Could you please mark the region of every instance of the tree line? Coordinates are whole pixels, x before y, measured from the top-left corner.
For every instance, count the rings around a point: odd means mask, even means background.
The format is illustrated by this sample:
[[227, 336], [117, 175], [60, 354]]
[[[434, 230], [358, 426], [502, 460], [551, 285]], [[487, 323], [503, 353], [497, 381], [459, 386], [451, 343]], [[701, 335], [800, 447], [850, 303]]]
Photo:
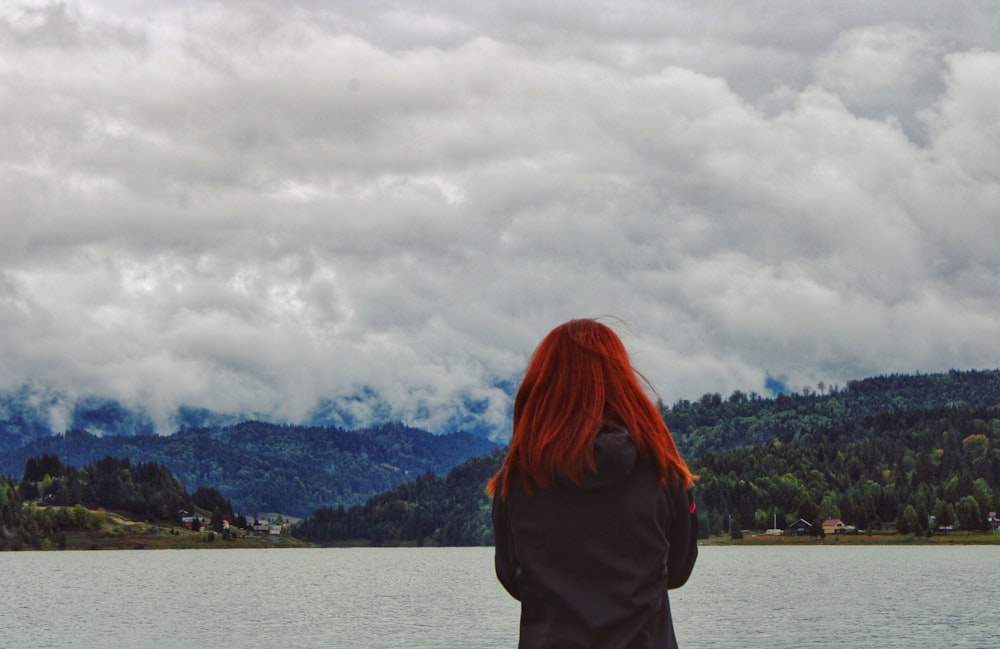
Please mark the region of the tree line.
[[498, 468], [504, 456], [504, 449], [498, 449], [488, 455], [474, 458], [453, 469], [445, 476], [439, 477], [429, 472], [408, 483], [373, 497], [362, 505], [329, 507], [321, 508], [292, 527], [291, 533], [297, 538], [321, 544], [356, 543], [383, 545], [481, 546], [493, 544], [491, 505], [483, 490], [485, 484]]
[[[863, 423], [868, 435], [859, 441], [847, 441], [862, 434], [845, 424], [824, 426], [810, 432], [811, 443], [787, 443], [777, 440], [765, 446], [744, 447], [693, 459], [689, 465], [699, 477], [694, 488], [702, 537], [753, 528], [762, 531], [776, 524], [783, 529], [803, 518], [819, 532], [822, 521], [833, 518], [869, 531], [893, 526], [900, 533], [924, 534], [945, 527], [976, 530], [987, 529], [987, 516], [1000, 502], [1000, 409], [942, 409], [886, 414]], [[503, 449], [454, 469], [445, 479], [428, 474], [356, 507], [321, 508], [292, 530], [297, 537], [318, 543], [361, 542], [376, 544], [490, 545], [493, 541], [490, 514], [491, 502], [482, 490], [486, 481], [500, 467]]]
[[44, 454], [27, 459], [20, 483], [9, 477], [0, 480], [0, 549], [65, 547], [65, 533], [76, 530], [99, 530], [106, 519], [94, 509], [114, 510], [140, 519], [178, 524], [181, 518], [198, 510], [211, 512], [211, 520], [206, 522], [221, 532], [222, 520], [240, 523], [240, 517], [235, 515], [231, 503], [214, 488], [200, 487], [190, 496], [183, 484], [165, 466], [152, 462], [133, 463], [130, 459], [108, 456], [79, 468], [64, 463], [57, 455]]
[[[987, 527], [987, 514], [1000, 506], [1000, 371], [881, 377], [850, 382], [845, 388], [821, 386], [768, 399], [738, 392], [725, 399], [715, 393], [660, 409], [698, 480], [695, 485], [702, 534], [787, 526], [802, 518], [817, 526], [829, 517], [866, 530], [892, 526], [902, 533], [927, 534], [944, 527], [972, 530]], [[22, 482], [7, 478], [2, 489], [0, 543], [37, 544], [59, 526], [88, 524], [76, 505], [103, 506], [151, 519], [164, 518], [187, 503], [212, 513], [212, 520], [236, 518], [221, 486], [229, 484], [230, 469], [208, 471], [201, 487], [190, 498], [164, 464], [103, 457], [78, 470], [63, 464], [55, 453], [28, 458]], [[408, 481], [363, 500], [331, 497], [293, 529], [294, 536], [317, 543], [360, 543], [380, 545], [490, 545], [493, 541], [489, 501], [482, 488], [499, 467], [505, 451], [500, 449], [460, 464], [444, 475], [427, 466]], [[376, 465], [383, 471], [395, 471], [389, 463], [408, 457], [414, 467], [434, 456], [425, 436], [392, 424], [346, 440], [360, 464], [344, 463], [343, 446], [329, 431], [279, 427], [253, 422], [234, 427], [194, 433], [168, 441], [172, 453], [194, 463], [206, 457], [223, 464], [232, 458], [212, 455], [223, 448], [236, 449], [247, 502], [260, 502], [253, 494], [271, 492], [319, 493], [309, 470], [273, 480], [271, 474], [246, 471], [250, 457], [285, 455], [287, 464], [321, 461], [346, 484], [367, 485], [361, 468]], [[466, 440], [444, 439], [452, 459], [465, 448]], [[90, 448], [90, 435], [66, 435], [71, 447], [78, 437]], [[127, 440], [114, 440], [124, 453], [129, 449]], [[135, 447], [150, 443], [142, 438], [130, 438]]]
[[72, 465], [83, 466], [106, 456], [129, 458], [134, 462], [154, 463], [168, 468], [179, 480], [189, 485], [210, 485], [246, 511], [273, 511], [299, 517], [329, 503], [359, 504], [374, 496], [429, 471], [440, 475], [471, 457], [482, 455], [497, 447], [493, 442], [464, 433], [438, 435], [392, 422], [353, 432], [331, 427], [282, 426], [249, 420], [234, 426], [186, 430], [170, 435], [96, 436], [84, 430], [69, 430], [63, 435], [44, 437], [17, 448], [0, 452], [0, 474], [20, 471], [30, 457], [53, 455]]
[[[754, 392], [734, 391], [728, 398], [716, 393], [707, 393], [697, 400], [680, 399], [670, 407], [660, 402], [660, 411], [678, 446], [688, 459], [741, 447], [769, 445], [772, 441], [811, 443], [813, 431], [832, 425], [862, 424], [869, 418], [885, 413], [943, 408], [988, 407], [1000, 404], [1000, 370], [951, 371], [931, 374], [895, 374], [848, 381], [845, 386], [819, 384], [814, 388], [806, 386], [799, 392], [786, 392], [767, 399]], [[856, 426], [849, 441], [855, 441], [870, 433], [868, 426]]]
[[808, 431], [809, 443], [775, 440], [766, 445], [740, 448], [702, 456], [691, 464], [700, 477], [696, 485], [702, 529], [710, 534], [742, 529], [766, 529], [775, 523], [784, 528], [802, 518], [816, 526], [828, 519], [840, 519], [849, 525], [872, 531], [890, 526], [903, 533], [926, 533], [948, 527], [976, 530], [987, 529], [987, 516], [1000, 502], [1000, 408], [939, 408], [922, 410], [888, 411], [860, 422], [828, 424]]

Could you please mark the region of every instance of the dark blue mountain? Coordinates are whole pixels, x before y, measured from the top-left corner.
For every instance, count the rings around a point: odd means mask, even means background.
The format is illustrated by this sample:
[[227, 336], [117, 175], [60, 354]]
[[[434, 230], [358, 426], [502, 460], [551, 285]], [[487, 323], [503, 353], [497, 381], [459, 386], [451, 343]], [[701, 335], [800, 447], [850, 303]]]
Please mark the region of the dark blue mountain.
[[426, 473], [441, 474], [473, 457], [489, 453], [497, 447], [491, 441], [466, 433], [436, 435], [395, 422], [354, 432], [332, 427], [281, 426], [260, 422], [245, 422], [235, 426], [189, 429], [167, 436], [146, 434], [97, 436], [83, 430], [72, 430], [63, 435], [41, 437], [0, 455], [0, 475], [22, 476], [27, 459], [45, 454], [56, 455], [66, 464], [82, 466], [106, 456], [128, 458], [135, 462], [154, 462], [165, 465], [192, 492], [200, 485], [215, 487], [242, 513], [277, 512], [294, 516], [308, 513], [319, 507], [355, 504]]

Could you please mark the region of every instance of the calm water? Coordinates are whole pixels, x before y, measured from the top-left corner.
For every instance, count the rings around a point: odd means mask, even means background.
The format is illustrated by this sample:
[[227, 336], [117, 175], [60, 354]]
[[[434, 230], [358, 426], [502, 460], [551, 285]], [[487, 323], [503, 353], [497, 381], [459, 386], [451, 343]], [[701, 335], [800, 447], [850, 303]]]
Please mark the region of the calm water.
[[[518, 607], [494, 580], [491, 548], [446, 549], [350, 549], [58, 552], [0, 553], [0, 649], [42, 648], [175, 647], [485, 649], [516, 646]], [[908, 648], [999, 648], [997, 617], [1000, 606], [1000, 547], [809, 547], [703, 547], [691, 582], [671, 594], [679, 639], [685, 649], [828, 647], [833, 646]]]

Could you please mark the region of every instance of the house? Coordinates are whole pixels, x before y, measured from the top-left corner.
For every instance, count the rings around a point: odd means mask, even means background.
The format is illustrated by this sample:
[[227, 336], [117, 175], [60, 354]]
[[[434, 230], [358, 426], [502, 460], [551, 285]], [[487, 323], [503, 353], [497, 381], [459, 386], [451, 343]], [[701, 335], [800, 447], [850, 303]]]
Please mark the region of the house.
[[804, 519], [800, 518], [785, 530], [786, 535], [795, 536], [808, 536], [812, 534], [813, 529], [813, 525]]
[[191, 516], [183, 516], [181, 519], [181, 523], [185, 528], [194, 530], [197, 529], [199, 530], [204, 528], [205, 519], [201, 517]]
[[827, 519], [822, 524], [824, 534], [856, 534], [857, 531], [856, 527], [846, 525], [841, 519]]

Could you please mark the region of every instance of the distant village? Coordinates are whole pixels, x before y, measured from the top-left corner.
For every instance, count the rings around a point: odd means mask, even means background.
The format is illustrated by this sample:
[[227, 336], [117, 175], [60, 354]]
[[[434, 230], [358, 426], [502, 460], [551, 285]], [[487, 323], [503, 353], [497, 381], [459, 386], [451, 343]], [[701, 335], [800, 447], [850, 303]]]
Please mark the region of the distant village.
[[[823, 535], [853, 535], [866, 532], [854, 526], [846, 524], [841, 519], [830, 519], [824, 520], [818, 529], [807, 520], [801, 518], [787, 528], [770, 528], [765, 531], [766, 536], [811, 536], [819, 534], [821, 529]], [[928, 529], [932, 529], [939, 533], [944, 534], [960, 530], [958, 525], [943, 525], [935, 527], [935, 516], [928, 516]], [[991, 530], [996, 531], [1000, 530], [1000, 521], [997, 511], [989, 511], [987, 519]], [[882, 524], [882, 530], [887, 531], [895, 531], [895, 521], [887, 521]]]
[[[246, 528], [239, 528], [235, 526], [226, 518], [221, 521], [221, 531], [223, 535], [235, 534], [245, 538], [251, 534], [262, 536], [282, 535], [295, 521], [290, 518], [279, 515], [259, 515], [251, 520], [247, 519]], [[204, 517], [193, 515], [185, 510], [180, 510], [178, 514], [181, 525], [187, 529], [195, 532], [212, 533], [210, 521]]]

